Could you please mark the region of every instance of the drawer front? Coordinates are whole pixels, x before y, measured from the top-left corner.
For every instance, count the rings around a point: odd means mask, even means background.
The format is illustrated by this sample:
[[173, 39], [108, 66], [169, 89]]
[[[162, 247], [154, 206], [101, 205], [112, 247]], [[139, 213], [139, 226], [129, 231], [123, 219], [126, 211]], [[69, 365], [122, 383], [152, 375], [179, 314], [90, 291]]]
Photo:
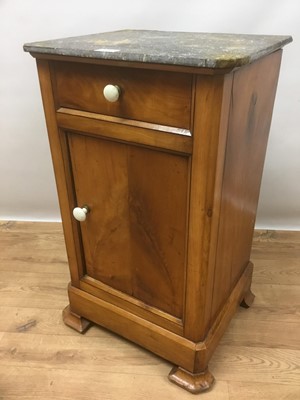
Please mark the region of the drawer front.
[[[93, 65], [65, 62], [55, 62], [54, 66], [56, 99], [59, 107], [64, 107], [124, 118], [181, 128], [190, 129], [191, 111], [192, 75], [180, 73], [161, 71], [155, 71], [127, 68]], [[104, 97], [103, 90], [108, 85], [116, 85], [120, 90], [120, 95], [117, 101], [111, 102]]]

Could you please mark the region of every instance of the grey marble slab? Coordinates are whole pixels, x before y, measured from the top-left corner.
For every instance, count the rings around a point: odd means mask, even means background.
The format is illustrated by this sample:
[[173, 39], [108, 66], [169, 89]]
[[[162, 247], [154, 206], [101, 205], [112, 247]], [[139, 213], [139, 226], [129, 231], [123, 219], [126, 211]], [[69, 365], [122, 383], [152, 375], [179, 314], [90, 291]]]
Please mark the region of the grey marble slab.
[[221, 68], [232, 68], [247, 64], [282, 47], [292, 41], [292, 36], [231, 34], [176, 32], [141, 30], [122, 30], [118, 31], [30, 43], [24, 45], [24, 50], [29, 52], [68, 56], [72, 56], [111, 60], [117, 60], [198, 67]]

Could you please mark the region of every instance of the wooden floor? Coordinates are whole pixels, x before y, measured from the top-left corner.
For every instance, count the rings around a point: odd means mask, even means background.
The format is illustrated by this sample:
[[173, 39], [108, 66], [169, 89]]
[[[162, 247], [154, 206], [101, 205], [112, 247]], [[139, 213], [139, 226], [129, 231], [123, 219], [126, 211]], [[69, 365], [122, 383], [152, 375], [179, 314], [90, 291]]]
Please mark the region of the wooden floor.
[[[168, 382], [167, 375], [171, 367], [169, 363], [129, 342], [101, 328], [94, 326], [83, 336], [62, 324], [61, 311], [68, 303], [66, 288], [69, 277], [61, 226], [57, 223], [1, 222], [0, 230], [0, 400], [18, 399], [99, 400], [123, 399], [128, 400], [182, 400], [197, 398]], [[217, 381], [212, 391], [199, 396], [205, 400], [266, 400], [283, 399], [300, 400], [300, 232], [265, 231], [256, 233], [253, 246], [252, 259], [255, 265], [254, 279], [252, 288], [256, 295], [254, 305], [248, 310], [240, 308], [211, 360], [210, 368]]]

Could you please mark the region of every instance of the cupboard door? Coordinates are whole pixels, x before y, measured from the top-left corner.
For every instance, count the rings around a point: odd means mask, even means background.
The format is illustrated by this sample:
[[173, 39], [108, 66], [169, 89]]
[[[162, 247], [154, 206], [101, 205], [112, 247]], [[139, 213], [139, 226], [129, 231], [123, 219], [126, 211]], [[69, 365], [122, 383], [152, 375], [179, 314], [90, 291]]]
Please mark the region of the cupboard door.
[[188, 189], [189, 173], [189, 160], [187, 156], [91, 137], [82, 134], [68, 133], [68, 139], [75, 190], [78, 206], [88, 205], [90, 210], [85, 221], [81, 223], [82, 240], [85, 257], [87, 275], [111, 287], [128, 294], [151, 306], [158, 308], [179, 318], [182, 318], [185, 276]]

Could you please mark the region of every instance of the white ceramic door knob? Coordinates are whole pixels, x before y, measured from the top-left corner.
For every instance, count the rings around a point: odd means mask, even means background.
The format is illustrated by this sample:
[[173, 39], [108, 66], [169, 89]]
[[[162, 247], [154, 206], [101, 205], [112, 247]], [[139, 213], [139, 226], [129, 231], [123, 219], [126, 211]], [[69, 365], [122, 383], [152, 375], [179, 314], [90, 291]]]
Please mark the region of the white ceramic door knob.
[[73, 215], [76, 220], [81, 222], [86, 220], [86, 216], [89, 211], [89, 208], [86, 206], [81, 207], [83, 208], [77, 207], [76, 206], [73, 210]]
[[104, 87], [103, 94], [106, 100], [110, 102], [116, 102], [119, 98], [121, 92], [119, 87], [116, 85], [109, 84]]

